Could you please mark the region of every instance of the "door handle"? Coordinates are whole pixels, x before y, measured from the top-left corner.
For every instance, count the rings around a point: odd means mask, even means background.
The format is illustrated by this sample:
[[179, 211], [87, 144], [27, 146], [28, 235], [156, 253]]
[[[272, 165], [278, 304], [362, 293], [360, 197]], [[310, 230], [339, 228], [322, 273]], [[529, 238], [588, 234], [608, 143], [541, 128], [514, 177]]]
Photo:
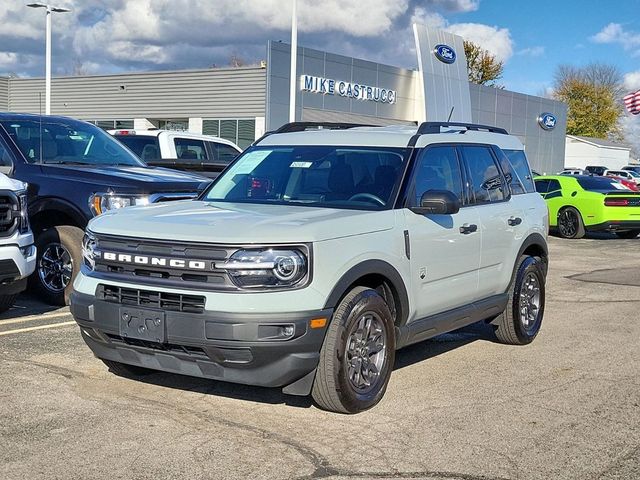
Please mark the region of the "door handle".
[[474, 224], [463, 224], [460, 228], [459, 230], [461, 234], [470, 234], [476, 232], [478, 227]]
[[508, 220], [508, 225], [512, 226], [516, 226], [521, 224], [522, 223], [522, 219], [518, 217], [510, 217]]

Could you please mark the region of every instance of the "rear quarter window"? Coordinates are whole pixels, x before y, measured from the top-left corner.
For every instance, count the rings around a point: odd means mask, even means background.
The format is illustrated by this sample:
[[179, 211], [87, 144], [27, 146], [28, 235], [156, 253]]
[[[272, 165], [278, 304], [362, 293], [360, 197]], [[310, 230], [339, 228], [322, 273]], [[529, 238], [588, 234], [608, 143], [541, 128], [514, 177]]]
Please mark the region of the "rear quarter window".
[[[503, 152], [507, 158], [511, 168], [511, 172], [515, 177], [512, 183], [512, 189], [514, 194], [521, 193], [532, 193], [536, 191], [529, 164], [525, 152], [521, 150], [503, 150]], [[523, 191], [517, 192], [513, 186], [517, 180]], [[507, 173], [504, 163], [501, 159], [504, 173]]]

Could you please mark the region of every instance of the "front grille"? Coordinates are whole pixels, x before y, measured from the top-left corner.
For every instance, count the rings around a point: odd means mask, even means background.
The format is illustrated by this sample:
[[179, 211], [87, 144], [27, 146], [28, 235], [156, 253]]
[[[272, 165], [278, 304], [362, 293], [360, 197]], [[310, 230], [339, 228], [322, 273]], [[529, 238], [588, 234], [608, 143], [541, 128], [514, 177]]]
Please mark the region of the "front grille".
[[99, 285], [97, 291], [97, 297], [107, 302], [133, 306], [138, 306], [144, 308], [154, 308], [165, 311], [173, 311], [187, 313], [203, 313], [205, 305], [205, 297], [203, 296], [178, 294], [135, 289], [106, 285]]
[[20, 210], [19, 201], [16, 195], [10, 192], [0, 192], [0, 236], [9, 236], [13, 234], [18, 225], [20, 214], [19, 216]]
[[[226, 271], [215, 268], [215, 263], [224, 262], [236, 251], [238, 247], [143, 239], [102, 235], [95, 235], [96, 241], [94, 249], [99, 255], [95, 259], [95, 272], [101, 279], [117, 281], [121, 280], [141, 282], [147, 285], [203, 290], [238, 290]], [[142, 264], [133, 262], [125, 263], [108, 260], [104, 256], [104, 252], [115, 254], [130, 255], [132, 260], [140, 256], [201, 262], [206, 267], [200, 270], [172, 267], [168, 265]]]
[[17, 266], [13, 260], [9, 259], [0, 260], [0, 282], [7, 281], [7, 280], [12, 281], [20, 276], [20, 272]]

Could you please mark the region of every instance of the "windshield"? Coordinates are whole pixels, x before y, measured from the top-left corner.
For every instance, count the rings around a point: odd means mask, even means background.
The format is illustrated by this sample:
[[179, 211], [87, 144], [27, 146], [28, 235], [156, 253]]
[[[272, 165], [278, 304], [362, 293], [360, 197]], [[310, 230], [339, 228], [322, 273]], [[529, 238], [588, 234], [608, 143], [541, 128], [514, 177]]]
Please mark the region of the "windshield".
[[405, 149], [397, 148], [372, 148], [321, 146], [280, 146], [264, 148], [254, 148], [245, 152], [218, 178], [202, 199], [209, 201], [218, 201], [277, 204], [300, 204], [338, 208], [372, 209], [379, 210], [384, 208], [390, 203], [393, 191], [402, 174]]
[[582, 188], [586, 190], [600, 192], [608, 192], [616, 190], [623, 190], [627, 191], [630, 189], [613, 179], [605, 177], [583, 177], [577, 179]]
[[0, 122], [22, 153], [28, 163], [91, 165], [114, 165], [145, 166], [133, 154], [107, 133], [94, 125], [70, 119], [53, 120], [43, 116], [42, 123], [38, 120], [8, 120]]

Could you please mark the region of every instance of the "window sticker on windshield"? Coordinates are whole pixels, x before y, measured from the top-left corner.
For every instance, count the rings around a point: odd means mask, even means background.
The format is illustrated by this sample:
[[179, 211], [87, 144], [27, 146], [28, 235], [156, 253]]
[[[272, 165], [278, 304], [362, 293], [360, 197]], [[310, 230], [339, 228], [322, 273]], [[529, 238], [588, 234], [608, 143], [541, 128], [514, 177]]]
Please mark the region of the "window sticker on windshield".
[[312, 166], [312, 162], [296, 161], [295, 161], [291, 163], [290, 168], [309, 168]]
[[234, 170], [236, 174], [246, 174], [250, 173], [266, 158], [274, 151], [271, 150], [256, 150], [248, 153], [243, 156], [243, 161], [239, 163], [236, 169]]

